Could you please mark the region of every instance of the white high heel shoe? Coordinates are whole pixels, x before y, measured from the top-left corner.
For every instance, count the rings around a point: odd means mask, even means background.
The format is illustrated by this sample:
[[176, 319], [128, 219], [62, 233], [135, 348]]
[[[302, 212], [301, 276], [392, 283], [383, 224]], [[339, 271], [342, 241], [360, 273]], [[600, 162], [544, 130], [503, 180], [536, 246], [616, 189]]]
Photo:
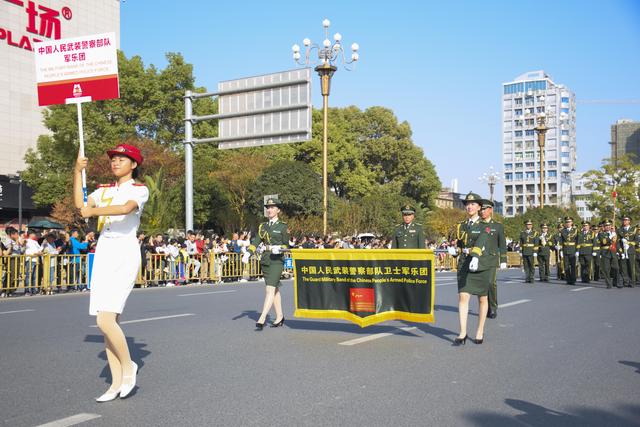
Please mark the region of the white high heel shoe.
[[[138, 366], [135, 362], [132, 361], [132, 368], [133, 374], [130, 376], [123, 376], [123, 383], [120, 389], [120, 398], [122, 399], [127, 397], [135, 387], [136, 385]], [[132, 380], [130, 383], [125, 381], [125, 379], [129, 379], [130, 377]]]
[[102, 395], [96, 398], [96, 402], [102, 403], [114, 400], [118, 397], [120, 393], [120, 389], [114, 391], [111, 388], [108, 390]]

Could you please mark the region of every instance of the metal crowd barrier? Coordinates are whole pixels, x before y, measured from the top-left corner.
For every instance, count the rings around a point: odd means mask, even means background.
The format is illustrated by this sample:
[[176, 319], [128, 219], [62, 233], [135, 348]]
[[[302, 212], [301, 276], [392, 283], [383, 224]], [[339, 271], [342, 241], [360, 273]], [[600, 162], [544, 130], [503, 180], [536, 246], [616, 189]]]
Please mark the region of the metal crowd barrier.
[[[196, 255], [174, 259], [163, 254], [147, 254], [141, 265], [136, 282], [137, 286], [179, 285], [191, 283], [220, 283], [225, 281], [256, 280], [262, 276], [259, 260], [255, 255], [243, 260], [242, 253], [225, 253], [224, 254]], [[33, 256], [22, 255], [12, 256], [0, 256], [0, 274], [1, 286], [0, 293], [8, 294], [15, 293], [40, 293], [49, 294], [62, 291], [83, 290], [89, 287], [93, 253], [80, 255], [55, 255]], [[286, 277], [292, 277], [292, 267], [285, 268], [282, 274]], [[290, 257], [290, 253], [284, 253], [285, 260]]]

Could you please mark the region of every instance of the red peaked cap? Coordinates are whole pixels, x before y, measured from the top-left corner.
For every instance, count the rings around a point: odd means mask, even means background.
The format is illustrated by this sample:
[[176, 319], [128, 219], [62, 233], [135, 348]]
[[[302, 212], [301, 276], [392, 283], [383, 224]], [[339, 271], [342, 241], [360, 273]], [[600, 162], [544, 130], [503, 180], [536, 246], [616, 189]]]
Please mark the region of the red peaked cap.
[[131, 145], [123, 144], [119, 144], [116, 148], [106, 151], [110, 159], [115, 155], [123, 155], [133, 160], [140, 166], [143, 162], [143, 157], [140, 151], [137, 147]]

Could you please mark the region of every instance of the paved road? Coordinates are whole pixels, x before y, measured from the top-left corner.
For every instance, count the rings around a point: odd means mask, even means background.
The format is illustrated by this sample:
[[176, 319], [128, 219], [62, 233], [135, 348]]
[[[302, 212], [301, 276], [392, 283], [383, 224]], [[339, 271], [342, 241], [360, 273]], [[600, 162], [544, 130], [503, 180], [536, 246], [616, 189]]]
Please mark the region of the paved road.
[[[80, 294], [0, 300], [0, 424], [10, 426], [66, 425], [109, 426], [176, 426], [180, 425], [259, 426], [386, 426], [390, 425], [483, 426], [640, 426], [640, 288], [605, 290], [602, 285], [570, 287], [559, 283], [525, 285], [518, 269], [499, 273], [499, 318], [488, 321], [484, 345], [451, 346], [458, 331], [455, 274], [437, 273], [436, 322], [430, 325], [390, 322], [362, 329], [347, 322], [293, 318], [293, 287], [289, 280], [282, 289], [287, 327], [254, 332], [253, 326], [262, 303], [263, 285], [259, 283], [136, 290], [131, 296], [122, 320], [135, 359], [141, 365], [138, 390], [128, 399], [99, 405], [92, 400], [107, 388], [107, 371], [101, 336], [88, 313], [88, 295]], [[477, 316], [471, 315], [469, 333], [473, 335]]]

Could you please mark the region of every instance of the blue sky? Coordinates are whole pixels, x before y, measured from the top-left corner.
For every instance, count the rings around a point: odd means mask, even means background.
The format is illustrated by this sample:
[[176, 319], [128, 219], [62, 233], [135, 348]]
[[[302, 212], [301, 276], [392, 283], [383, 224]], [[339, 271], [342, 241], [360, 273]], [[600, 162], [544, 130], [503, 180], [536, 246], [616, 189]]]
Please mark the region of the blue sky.
[[[581, 104], [580, 100], [607, 99], [640, 99], [640, 0], [582, 1], [366, 1], [326, 1], [322, 2], [256, 1], [229, 2], [192, 0], [187, 2], [129, 0], [121, 4], [121, 47], [127, 56], [140, 55], [145, 63], [165, 67], [165, 52], [181, 52], [194, 67], [197, 84], [214, 91], [219, 81], [295, 68], [291, 55], [291, 46], [306, 37], [318, 43], [324, 38], [322, 19], [331, 19], [331, 33], [340, 32], [346, 47], [355, 41], [360, 44], [360, 60], [355, 71], [338, 70], [332, 81], [331, 106], [355, 105], [362, 109], [378, 105], [392, 109], [400, 120], [410, 122], [414, 141], [435, 165], [443, 185], [448, 186], [453, 178], [458, 178], [460, 192], [474, 191], [487, 194], [487, 186], [476, 179], [491, 166], [501, 170], [501, 84], [527, 71], [543, 69], [556, 81], [575, 91], [578, 102], [577, 118], [578, 171], [599, 167], [603, 158], [609, 156], [610, 124], [621, 118], [640, 120], [640, 104]], [[317, 78], [314, 83], [314, 106], [322, 107]]]

